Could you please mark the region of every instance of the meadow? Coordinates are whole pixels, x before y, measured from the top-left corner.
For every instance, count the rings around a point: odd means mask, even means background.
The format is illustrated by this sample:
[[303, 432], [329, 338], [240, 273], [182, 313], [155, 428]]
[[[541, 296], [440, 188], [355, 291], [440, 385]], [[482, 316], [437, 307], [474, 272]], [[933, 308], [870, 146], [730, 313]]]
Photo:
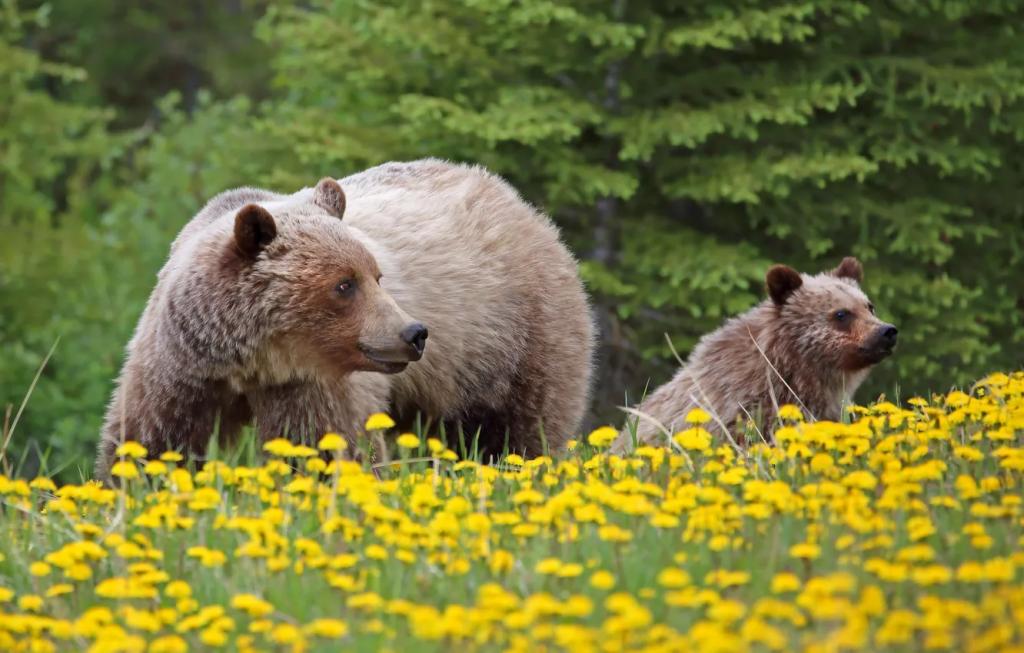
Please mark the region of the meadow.
[[[373, 465], [350, 461], [342, 436], [327, 433], [315, 448], [274, 439], [245, 464], [227, 458], [192, 469], [174, 452], [151, 459], [138, 443], [124, 443], [114, 470], [121, 483], [115, 490], [89, 482], [59, 486], [44, 475], [33, 479], [0, 476], [0, 650], [124, 652], [241, 651], [628, 651], [1024, 651], [1022, 472], [1024, 468], [1024, 372], [991, 374], [966, 391], [851, 407], [847, 423], [806, 422], [797, 407], [783, 407], [775, 444], [735, 449], [704, 430], [709, 416], [698, 409], [663, 448], [641, 447], [625, 458], [605, 453], [616, 431], [600, 427], [558, 456], [526, 460], [511, 454], [492, 466], [462, 456], [425, 434], [391, 434], [399, 456]], [[375, 434], [389, 433], [394, 422], [378, 413], [366, 425]]]

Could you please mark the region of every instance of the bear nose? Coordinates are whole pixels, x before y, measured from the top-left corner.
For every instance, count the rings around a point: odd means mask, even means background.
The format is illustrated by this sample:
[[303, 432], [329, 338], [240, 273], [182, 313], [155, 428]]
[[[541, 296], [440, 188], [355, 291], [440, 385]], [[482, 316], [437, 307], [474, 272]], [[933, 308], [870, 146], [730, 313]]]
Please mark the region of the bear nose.
[[891, 345], [895, 344], [897, 340], [898, 330], [895, 326], [889, 325], [883, 327], [882, 337], [884, 341]]
[[415, 351], [417, 356], [421, 356], [424, 350], [426, 340], [428, 336], [428, 330], [422, 323], [413, 323], [405, 328], [400, 334], [402, 341], [411, 346]]

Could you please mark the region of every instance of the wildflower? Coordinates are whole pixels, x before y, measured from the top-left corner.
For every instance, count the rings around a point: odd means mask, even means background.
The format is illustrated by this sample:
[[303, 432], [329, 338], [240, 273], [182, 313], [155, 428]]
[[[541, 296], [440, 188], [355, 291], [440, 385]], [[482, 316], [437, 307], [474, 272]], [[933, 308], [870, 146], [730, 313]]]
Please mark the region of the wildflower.
[[793, 421], [791, 422], [803, 421], [804, 417], [802, 411], [796, 406], [792, 404], [787, 404], [780, 406], [777, 414], [779, 419], [786, 421]]
[[684, 418], [687, 423], [697, 425], [704, 424], [710, 421], [711, 417], [709, 413], [702, 409], [698, 408], [693, 408], [686, 414]]
[[32, 576], [41, 577], [48, 575], [51, 571], [51, 566], [44, 562], [37, 562], [39, 561], [31, 563], [29, 567], [29, 572]]
[[41, 610], [43, 606], [43, 598], [37, 595], [28, 594], [19, 598], [18, 603], [19, 609], [26, 612], [37, 612]]
[[607, 571], [603, 570], [598, 570], [591, 575], [590, 580], [591, 586], [597, 589], [604, 590], [608, 590], [615, 586], [616, 581], [614, 575]]
[[347, 447], [347, 443], [343, 437], [336, 433], [326, 433], [320, 440], [317, 447], [321, 450], [330, 451], [344, 451]]
[[696, 451], [709, 452], [711, 448], [712, 438], [711, 434], [702, 428], [698, 427], [694, 427], [680, 432], [673, 436], [674, 442], [684, 449]]
[[771, 592], [777, 594], [791, 592], [798, 590], [802, 584], [799, 579], [795, 574], [788, 572], [777, 573], [772, 579], [771, 584]]
[[138, 478], [139, 474], [138, 469], [134, 463], [130, 461], [119, 461], [112, 466], [110, 471], [111, 475], [127, 480]]
[[612, 427], [608, 426], [603, 426], [591, 432], [586, 441], [592, 446], [596, 448], [604, 448], [610, 445], [618, 436], [618, 431]]
[[168, 469], [167, 465], [161, 461], [148, 461], [144, 466], [143, 470], [147, 475], [154, 476], [162, 475], [167, 473]]
[[45, 477], [37, 477], [28, 484], [33, 489], [51, 492], [56, 492], [57, 490], [56, 484], [50, 479]]
[[500, 549], [492, 553], [488, 562], [488, 566], [493, 574], [499, 574], [511, 570], [515, 562], [515, 558], [509, 551]]
[[148, 653], [186, 653], [189, 649], [187, 642], [178, 635], [167, 635], [155, 639], [149, 644]]
[[329, 619], [323, 618], [314, 620], [304, 627], [304, 631], [308, 634], [323, 638], [342, 638], [349, 632], [349, 628], [345, 622], [337, 619]]
[[165, 586], [164, 591], [165, 596], [172, 598], [185, 598], [192, 595], [192, 591], [189, 585], [183, 581], [177, 580], [169, 583]]
[[183, 456], [179, 452], [173, 451], [168, 451], [163, 453], [159, 457], [160, 461], [174, 463], [183, 461]]
[[118, 447], [115, 452], [117, 456], [132, 458], [144, 458], [147, 454], [147, 449], [137, 442], [132, 441], [128, 441]]
[[394, 427], [395, 423], [391, 417], [383, 413], [375, 413], [369, 416], [365, 424], [365, 430], [369, 431], [382, 430], [386, 430]]
[[790, 547], [789, 552], [791, 557], [805, 559], [815, 559], [820, 556], [821, 550], [819, 546], [815, 544], [806, 542], [794, 545]]
[[686, 586], [691, 582], [689, 574], [684, 570], [676, 568], [665, 568], [658, 574], [657, 581], [659, 585], [668, 588], [678, 588]]
[[231, 606], [247, 613], [250, 617], [257, 618], [263, 617], [271, 614], [274, 610], [273, 605], [266, 601], [252, 594], [236, 594], [231, 601]]
[[415, 435], [408, 433], [399, 436], [396, 440], [397, 445], [401, 448], [406, 449], [416, 449], [420, 444], [420, 439]]
[[72, 593], [75, 587], [67, 583], [60, 583], [52, 586], [46, 591], [45, 598], [50, 598]]

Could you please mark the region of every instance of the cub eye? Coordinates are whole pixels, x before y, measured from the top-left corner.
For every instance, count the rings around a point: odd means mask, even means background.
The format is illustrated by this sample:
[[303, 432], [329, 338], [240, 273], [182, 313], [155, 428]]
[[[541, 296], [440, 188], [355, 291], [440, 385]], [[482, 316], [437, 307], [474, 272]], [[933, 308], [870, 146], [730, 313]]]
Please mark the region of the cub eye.
[[846, 310], [837, 310], [833, 315], [834, 319], [839, 322], [843, 322], [848, 318], [849, 314]]
[[342, 296], [350, 296], [356, 287], [356, 283], [354, 279], [345, 279], [338, 283], [336, 287], [336, 292]]
[[869, 303], [868, 306], [868, 308], [871, 313], [871, 314], [875, 314], [875, 307], [873, 303]]

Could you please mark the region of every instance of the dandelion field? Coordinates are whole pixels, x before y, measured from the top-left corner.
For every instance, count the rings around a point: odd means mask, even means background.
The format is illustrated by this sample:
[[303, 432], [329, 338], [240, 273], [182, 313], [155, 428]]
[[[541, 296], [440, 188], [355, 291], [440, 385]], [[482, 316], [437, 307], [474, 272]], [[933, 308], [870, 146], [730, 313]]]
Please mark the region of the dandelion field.
[[[210, 462], [192, 472], [172, 453], [153, 460], [134, 442], [121, 446], [117, 490], [90, 483], [58, 487], [48, 479], [0, 478], [0, 651], [400, 651], [681, 650], [722, 651], [1024, 651], [1022, 476], [1024, 472], [1024, 373], [990, 375], [970, 391], [853, 408], [850, 424], [805, 423], [795, 408], [784, 410], [775, 448], [760, 444], [740, 452], [713, 440], [701, 425], [708, 417], [695, 410], [690, 427], [665, 448], [642, 447], [625, 459], [604, 453], [616, 432], [600, 428], [559, 457], [524, 460], [512, 454], [493, 467], [461, 459], [436, 440], [405, 433], [395, 440], [402, 458], [376, 470], [343, 458], [344, 439], [328, 433], [316, 449], [273, 440], [257, 464]], [[372, 427], [388, 428], [390, 420], [376, 415]]]

